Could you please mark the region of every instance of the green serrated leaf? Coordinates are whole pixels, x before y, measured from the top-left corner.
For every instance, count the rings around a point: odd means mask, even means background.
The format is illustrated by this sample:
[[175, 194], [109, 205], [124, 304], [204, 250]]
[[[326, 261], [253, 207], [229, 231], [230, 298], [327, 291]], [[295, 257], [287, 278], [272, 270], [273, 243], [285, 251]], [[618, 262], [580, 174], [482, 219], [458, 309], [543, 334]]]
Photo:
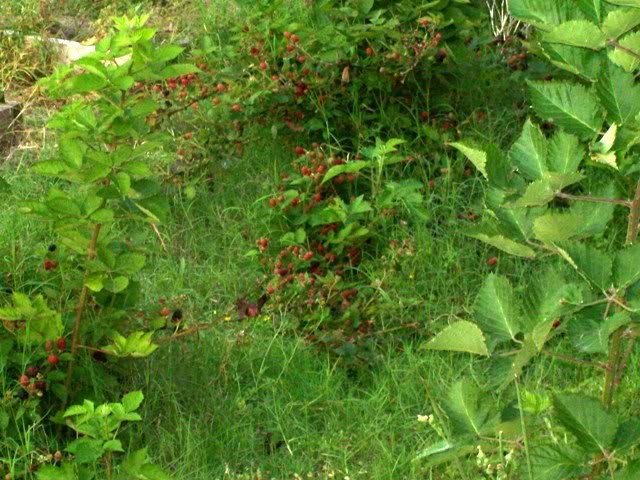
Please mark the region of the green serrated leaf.
[[578, 439], [578, 443], [581, 449], [590, 453], [606, 453], [612, 445], [618, 428], [619, 423], [616, 417], [604, 410], [600, 402], [594, 399], [578, 395], [556, 394], [552, 398], [557, 420]]
[[548, 160], [549, 171], [560, 173], [576, 173], [585, 154], [585, 151], [578, 138], [563, 131], [558, 131], [549, 141], [547, 161]]
[[[532, 478], [536, 480], [563, 480], [579, 478], [587, 474], [592, 470], [589, 464], [590, 457], [583, 452], [579, 450], [563, 444], [554, 444], [546, 446], [539, 446], [532, 450], [531, 458]], [[523, 479], [529, 477], [526, 465], [522, 465], [520, 469], [520, 475]]]
[[612, 62], [621, 67], [628, 72], [633, 72], [640, 67], [640, 31], [625, 35], [619, 42], [619, 45], [609, 52], [609, 57]]
[[104, 452], [103, 447], [103, 441], [101, 440], [83, 437], [72, 442], [67, 446], [66, 450], [75, 456], [75, 461], [80, 464], [89, 464], [94, 462], [101, 458]]
[[60, 151], [64, 161], [68, 166], [77, 169], [81, 167], [83, 163], [83, 150], [78, 140], [67, 136], [62, 136], [59, 142]]
[[580, 181], [584, 177], [579, 173], [569, 173], [563, 174], [552, 172], [546, 172], [542, 178], [529, 184], [525, 192], [514, 204], [515, 207], [522, 207], [541, 206], [545, 205], [554, 199], [557, 193], [561, 192], [564, 188]]
[[471, 233], [467, 235], [497, 248], [509, 254], [520, 257], [531, 258], [535, 257], [535, 251], [526, 245], [514, 241], [501, 235], [490, 235], [482, 233]]
[[620, 424], [613, 443], [614, 447], [618, 452], [627, 450], [636, 447], [640, 442], [640, 420], [637, 418], [632, 418], [624, 421]]
[[521, 135], [511, 148], [510, 157], [513, 163], [524, 176], [532, 180], [540, 179], [548, 171], [547, 162], [547, 141], [539, 128], [528, 119], [523, 128]]
[[[597, 84], [597, 93], [612, 121], [619, 125], [623, 125], [629, 122], [633, 122], [640, 112], [640, 86], [636, 85], [635, 78], [633, 74], [625, 72], [622, 68], [612, 64], [608, 64], [603, 69]], [[640, 9], [638, 13], [640, 16]]]
[[581, 18], [576, 10], [575, 3], [569, 0], [509, 0], [509, 8], [511, 15], [527, 23], [532, 24], [542, 29], [547, 29], [554, 25], [558, 25], [567, 21]]
[[184, 48], [174, 45], [162, 45], [156, 49], [153, 53], [153, 60], [157, 62], [167, 62], [173, 60], [179, 56], [184, 50]]
[[614, 274], [614, 282], [617, 288], [624, 288], [640, 280], [640, 243], [636, 243], [617, 252], [614, 262], [613, 272]]
[[612, 268], [612, 260], [607, 254], [590, 245], [584, 243], [570, 242], [562, 242], [558, 244], [560, 255], [572, 265], [580, 275], [603, 291], [607, 290], [611, 286]]
[[570, 212], [568, 213], [549, 212], [544, 215], [536, 219], [534, 223], [533, 230], [536, 238], [546, 243], [551, 243], [568, 240], [580, 233], [580, 228], [584, 219], [575, 213]]
[[77, 480], [77, 477], [74, 464], [70, 462], [64, 462], [62, 466], [45, 465], [38, 469], [36, 476], [37, 480]]
[[425, 345], [425, 349], [464, 352], [479, 355], [489, 356], [483, 333], [478, 326], [471, 322], [465, 321], [459, 321], [450, 325], [440, 332], [431, 340]]
[[74, 77], [71, 81], [71, 86], [70, 93], [75, 94], [87, 93], [99, 90], [107, 86], [107, 82], [104, 77], [90, 73], [86, 73], [84, 74], [80, 74]]
[[544, 35], [543, 40], [549, 43], [558, 43], [571, 46], [596, 50], [602, 50], [606, 45], [607, 37], [596, 25], [590, 22], [582, 20], [574, 20], [563, 23], [552, 28], [549, 32]]
[[346, 163], [346, 164], [334, 166], [329, 169], [325, 175], [322, 181], [323, 184], [336, 177], [344, 173], [355, 173], [360, 171], [370, 166], [370, 162], [360, 160], [362, 161], [355, 161]]
[[485, 394], [475, 385], [467, 380], [461, 380], [453, 385], [449, 391], [448, 398], [445, 409], [450, 420], [454, 431], [458, 434], [468, 434], [481, 435], [490, 425], [494, 424], [496, 419], [492, 415], [492, 402], [487, 399]]
[[579, 84], [561, 81], [541, 82], [529, 82], [533, 108], [540, 117], [556, 124], [582, 139], [587, 139], [596, 135], [601, 129], [603, 121], [602, 111], [597, 97], [593, 91]]
[[521, 317], [518, 304], [514, 296], [512, 287], [507, 278], [491, 274], [487, 278], [479, 292], [474, 305], [474, 317], [484, 333], [489, 337], [498, 341], [515, 340], [516, 336], [521, 330]]
[[122, 400], [122, 404], [126, 412], [128, 413], [136, 411], [142, 403], [144, 399], [144, 394], [140, 391], [134, 391], [125, 395]]
[[577, 5], [580, 10], [590, 21], [600, 24], [602, 19], [602, 0], [576, 0]]
[[482, 174], [486, 178], [488, 178], [486, 167], [487, 161], [487, 156], [486, 152], [477, 148], [471, 147], [462, 143], [458, 142], [454, 142], [449, 144], [458, 150], [465, 155]]
[[591, 82], [596, 81], [599, 77], [603, 58], [606, 58], [604, 51], [597, 51], [561, 44], [553, 44], [541, 42], [542, 51], [552, 64], [571, 73]]
[[610, 12], [604, 22], [602, 28], [609, 39], [616, 39], [636, 28], [640, 23], [640, 10], [631, 8], [629, 9], [617, 9]]

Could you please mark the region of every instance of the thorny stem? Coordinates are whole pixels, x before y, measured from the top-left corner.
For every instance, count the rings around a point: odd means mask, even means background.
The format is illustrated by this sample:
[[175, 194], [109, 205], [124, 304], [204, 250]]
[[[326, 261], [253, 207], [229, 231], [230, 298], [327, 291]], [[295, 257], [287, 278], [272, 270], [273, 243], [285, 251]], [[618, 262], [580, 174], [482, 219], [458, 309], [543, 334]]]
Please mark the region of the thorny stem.
[[640, 217], [640, 180], [639, 180], [636, 187], [636, 191], [631, 206], [631, 210], [629, 216], [629, 220], [627, 232], [626, 243], [628, 245], [632, 244], [636, 240], [638, 236]]
[[[623, 326], [613, 333], [610, 347], [602, 399], [603, 406], [608, 410], [612, 405], [615, 392], [623, 374], [624, 369], [622, 364], [623, 360], [622, 343], [624, 328]], [[634, 243], [638, 237], [640, 217], [640, 180], [638, 180], [629, 215], [626, 240], [626, 246]]]
[[586, 366], [594, 368], [603, 369], [608, 368], [603, 364], [579, 359], [569, 356], [555, 353], [545, 349], [546, 350], [541, 350], [543, 354], [561, 361], [581, 366]]
[[[72, 336], [71, 353], [71, 358], [69, 362], [65, 383], [65, 391], [68, 399], [72, 376], [76, 360], [76, 354], [79, 343], [79, 334], [83, 316], [87, 301], [88, 293], [88, 288], [84, 280], [83, 285], [78, 303], [76, 307], [76, 314]], [[87, 263], [94, 259], [97, 253], [97, 244], [102, 225], [100, 224], [95, 224], [87, 253]], [[88, 273], [85, 271], [85, 280]], [[66, 406], [66, 399], [63, 405]]]
[[556, 197], [569, 200], [580, 201], [595, 203], [601, 203], [621, 205], [631, 209], [632, 202], [628, 200], [616, 199], [605, 198], [589, 196], [582, 196], [569, 194], [561, 192], [556, 193]]

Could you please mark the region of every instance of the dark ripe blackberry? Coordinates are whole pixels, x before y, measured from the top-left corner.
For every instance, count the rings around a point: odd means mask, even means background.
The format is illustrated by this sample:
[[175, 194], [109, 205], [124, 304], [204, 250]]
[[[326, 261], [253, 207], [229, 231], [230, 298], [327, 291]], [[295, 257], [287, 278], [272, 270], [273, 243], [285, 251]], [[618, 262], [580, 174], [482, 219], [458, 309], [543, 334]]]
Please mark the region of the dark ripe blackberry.
[[175, 309], [171, 317], [172, 321], [177, 322], [181, 321], [183, 317], [183, 313], [181, 309]]
[[57, 250], [57, 246], [54, 244], [50, 244], [48, 247], [48, 251], [51, 252], [55, 252]]
[[93, 352], [92, 356], [94, 360], [100, 363], [102, 363], [106, 362], [107, 358], [107, 355], [104, 353], [100, 351], [95, 351], [97, 352]]
[[37, 381], [34, 383], [34, 387], [38, 390], [44, 393], [46, 391], [47, 387], [47, 385], [45, 381]]
[[29, 395], [27, 391], [23, 389], [20, 389], [17, 393], [17, 397], [21, 400], [23, 401], [27, 399], [28, 399]]

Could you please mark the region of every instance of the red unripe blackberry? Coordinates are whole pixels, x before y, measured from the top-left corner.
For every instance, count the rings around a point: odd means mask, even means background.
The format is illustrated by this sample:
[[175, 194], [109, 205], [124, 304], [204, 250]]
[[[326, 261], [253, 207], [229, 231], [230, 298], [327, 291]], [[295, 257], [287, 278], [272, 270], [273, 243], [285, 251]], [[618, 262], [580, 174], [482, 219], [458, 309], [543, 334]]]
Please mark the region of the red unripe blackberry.
[[58, 356], [54, 354], [50, 354], [47, 358], [47, 362], [53, 367], [57, 366], [59, 360]]

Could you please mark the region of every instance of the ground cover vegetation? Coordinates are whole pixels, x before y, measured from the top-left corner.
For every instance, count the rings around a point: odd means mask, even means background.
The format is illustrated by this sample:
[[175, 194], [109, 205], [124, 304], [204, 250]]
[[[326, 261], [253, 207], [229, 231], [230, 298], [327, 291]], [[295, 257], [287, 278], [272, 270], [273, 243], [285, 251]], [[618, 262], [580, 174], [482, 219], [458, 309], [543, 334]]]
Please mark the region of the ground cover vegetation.
[[[513, 0], [509, 2], [348, 0], [192, 1], [10, 1], [0, 4], [0, 102], [20, 102], [19, 115], [1, 123], [0, 234], [0, 474], [6, 479], [250, 479], [291, 478], [576, 479], [634, 479], [640, 476], [637, 349], [640, 272], [640, 189], [637, 150], [640, 139], [640, 4], [633, 0]], [[59, 45], [50, 39], [76, 40], [96, 48], [61, 66]]]

